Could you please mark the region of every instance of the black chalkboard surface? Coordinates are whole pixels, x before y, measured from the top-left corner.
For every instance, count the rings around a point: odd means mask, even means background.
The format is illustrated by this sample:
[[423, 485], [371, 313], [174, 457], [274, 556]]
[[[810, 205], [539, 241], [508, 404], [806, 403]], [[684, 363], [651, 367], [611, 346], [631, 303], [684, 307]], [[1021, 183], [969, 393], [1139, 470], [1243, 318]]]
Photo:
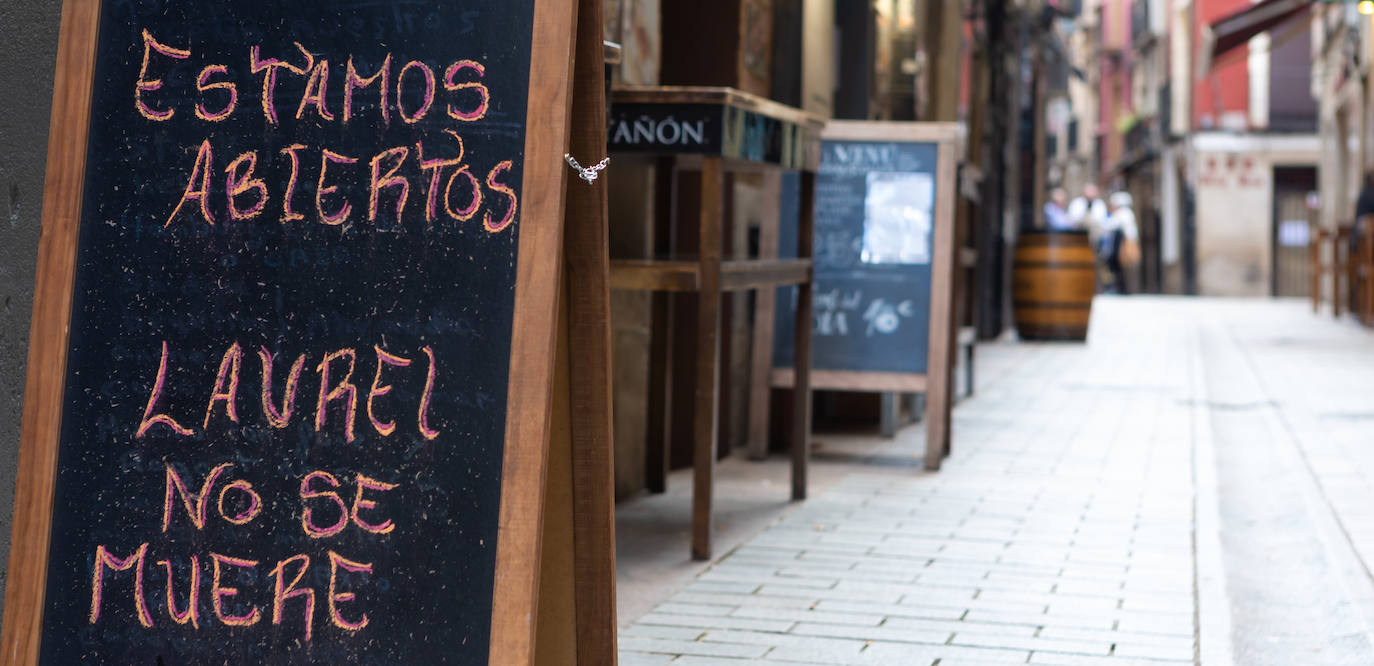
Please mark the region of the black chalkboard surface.
[[[813, 369], [923, 374], [927, 367], [935, 218], [938, 142], [824, 140], [816, 187], [814, 248], [815, 257]], [[774, 366], [791, 367], [796, 288], [781, 288], [775, 320]], [[795, 256], [799, 178], [794, 174], [784, 177], [779, 247], [784, 256]]]
[[100, 13], [41, 642], [43, 664], [245, 664], [258, 663], [465, 664], [486, 662], [489, 640], [521, 207], [534, 0], [416, 0], [402, 3], [140, 0], [103, 3]]

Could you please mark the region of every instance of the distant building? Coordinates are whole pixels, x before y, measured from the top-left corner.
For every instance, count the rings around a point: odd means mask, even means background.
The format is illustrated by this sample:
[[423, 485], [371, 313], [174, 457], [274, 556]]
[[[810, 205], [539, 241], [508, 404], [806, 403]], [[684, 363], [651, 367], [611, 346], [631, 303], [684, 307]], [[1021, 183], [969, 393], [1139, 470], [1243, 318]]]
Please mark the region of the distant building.
[[1290, 231], [1308, 223], [1307, 193], [1317, 189], [1317, 167], [1321, 152], [1317, 129], [1317, 106], [1308, 84], [1312, 60], [1312, 3], [1295, 0], [1217, 0], [1198, 3], [1193, 10], [1197, 28], [1194, 54], [1203, 63], [1193, 86], [1193, 125], [1189, 148], [1190, 181], [1195, 188], [1197, 275], [1199, 293], [1226, 296], [1307, 295], [1306, 237]]
[[1366, 81], [1371, 64], [1371, 17], [1359, 14], [1355, 3], [1331, 3], [1317, 6], [1313, 29], [1315, 57], [1310, 67], [1311, 94], [1319, 103], [1319, 128], [1321, 152], [1320, 177], [1321, 225], [1328, 228], [1351, 223], [1362, 172], [1370, 168], [1372, 158], [1369, 133], [1374, 129], [1369, 120], [1371, 88]]

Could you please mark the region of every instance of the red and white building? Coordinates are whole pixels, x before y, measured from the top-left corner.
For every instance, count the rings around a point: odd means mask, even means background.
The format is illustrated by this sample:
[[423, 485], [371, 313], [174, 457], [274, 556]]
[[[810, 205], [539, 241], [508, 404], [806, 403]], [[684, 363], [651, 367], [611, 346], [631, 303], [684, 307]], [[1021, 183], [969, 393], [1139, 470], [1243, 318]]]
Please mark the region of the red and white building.
[[[1190, 67], [1174, 67], [1173, 84], [1189, 77], [1188, 126], [1182, 128], [1180, 185], [1191, 186], [1194, 199], [1192, 232], [1198, 293], [1219, 296], [1306, 296], [1308, 195], [1318, 189], [1318, 167], [1322, 151], [1318, 131], [1318, 110], [1311, 78], [1314, 49], [1314, 4], [1307, 0], [1195, 0], [1188, 2], [1173, 1], [1176, 25], [1191, 24]], [[1187, 216], [1186, 206], [1180, 206], [1178, 214]]]

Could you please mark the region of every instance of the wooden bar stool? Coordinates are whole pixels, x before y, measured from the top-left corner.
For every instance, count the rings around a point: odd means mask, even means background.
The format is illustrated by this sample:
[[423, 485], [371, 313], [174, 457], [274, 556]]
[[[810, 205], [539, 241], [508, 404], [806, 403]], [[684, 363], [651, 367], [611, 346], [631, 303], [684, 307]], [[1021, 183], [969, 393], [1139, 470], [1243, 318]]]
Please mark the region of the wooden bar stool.
[[1353, 307], [1357, 319], [1366, 326], [1374, 326], [1374, 216], [1366, 216], [1357, 230], [1350, 232], [1357, 234], [1354, 250], [1356, 255], [1350, 259], [1352, 277], [1350, 282], [1356, 295]]
[[[617, 87], [612, 94], [610, 152], [617, 157], [646, 157], [657, 161], [656, 194], [661, 228], [674, 229], [678, 173], [700, 172], [696, 257], [681, 256], [670, 244], [668, 257], [648, 260], [620, 260], [611, 262], [611, 288], [653, 291], [654, 333], [651, 338], [647, 482], [650, 491], [661, 492], [666, 488], [671, 413], [674, 336], [690, 332], [674, 329], [668, 293], [691, 293], [697, 296], [695, 339], [693, 414], [693, 487], [691, 555], [696, 560], [710, 559], [714, 467], [718, 449], [721, 307], [723, 293], [798, 285], [800, 292], [795, 341], [798, 353], [791, 438], [793, 500], [805, 499], [807, 455], [809, 445], [812, 251], [811, 246], [815, 173], [819, 164], [821, 119], [799, 110], [726, 87]], [[728, 196], [726, 173], [762, 170], [793, 170], [802, 172], [801, 211], [798, 233], [803, 240], [797, 259], [724, 260], [723, 255], [725, 206]]]
[[[1350, 255], [1349, 248], [1350, 224], [1340, 224], [1334, 229], [1323, 228], [1316, 220], [1309, 220], [1310, 235], [1311, 297], [1313, 313], [1317, 315], [1326, 298], [1323, 288], [1323, 278], [1329, 274], [1331, 281], [1331, 299], [1333, 316], [1338, 318], [1342, 315], [1344, 306], [1349, 297], [1342, 288], [1344, 282], [1347, 291], [1351, 284]], [[1330, 247], [1330, 261], [1324, 261], [1324, 249]]]

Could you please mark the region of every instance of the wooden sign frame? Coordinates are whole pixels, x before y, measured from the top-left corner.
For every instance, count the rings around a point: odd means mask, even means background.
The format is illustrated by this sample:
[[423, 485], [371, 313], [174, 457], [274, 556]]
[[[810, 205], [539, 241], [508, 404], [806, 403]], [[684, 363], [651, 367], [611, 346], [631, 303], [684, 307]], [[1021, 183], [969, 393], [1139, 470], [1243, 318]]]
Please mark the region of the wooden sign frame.
[[[609, 325], [604, 182], [574, 197], [565, 188], [587, 186], [570, 177], [563, 160], [574, 123], [582, 128], [573, 147], [605, 146], [604, 95], [601, 61], [601, 0], [534, 0], [525, 138], [522, 210], [519, 232], [489, 650], [506, 664], [554, 663], [615, 663], [614, 563], [609, 370], [592, 366], [609, 360]], [[78, 244], [102, 0], [67, 0], [63, 5], [57, 55], [19, 457], [10, 558], [0, 649], [9, 664], [39, 663]], [[572, 593], [580, 614], [559, 620], [572, 624], [573, 646], [557, 643], [540, 623], [540, 592], [558, 602], [539, 573], [551, 561], [573, 560]], [[546, 489], [569, 486], [574, 501], [567, 526], [549, 524]], [[575, 552], [545, 552], [542, 547], [551, 527], [577, 534]], [[550, 478], [550, 458], [571, 456], [571, 478]], [[591, 61], [573, 77], [575, 35], [578, 59]], [[584, 100], [588, 109], [572, 113], [573, 94]], [[558, 367], [565, 397], [556, 396]], [[578, 25], [579, 12], [593, 19]], [[570, 318], [583, 328], [567, 326]]]
[[[939, 470], [944, 457], [949, 455], [956, 325], [953, 306], [954, 299], [956, 174], [964, 133], [963, 125], [957, 123], [868, 121], [829, 121], [821, 134], [822, 141], [868, 141], [937, 144], [937, 153], [928, 344], [926, 373], [907, 373], [810, 369], [811, 389], [857, 391], [925, 393], [927, 437], [924, 465], [927, 470]], [[789, 368], [776, 368], [771, 375], [772, 386], [781, 388], [791, 386], [793, 370]]]

